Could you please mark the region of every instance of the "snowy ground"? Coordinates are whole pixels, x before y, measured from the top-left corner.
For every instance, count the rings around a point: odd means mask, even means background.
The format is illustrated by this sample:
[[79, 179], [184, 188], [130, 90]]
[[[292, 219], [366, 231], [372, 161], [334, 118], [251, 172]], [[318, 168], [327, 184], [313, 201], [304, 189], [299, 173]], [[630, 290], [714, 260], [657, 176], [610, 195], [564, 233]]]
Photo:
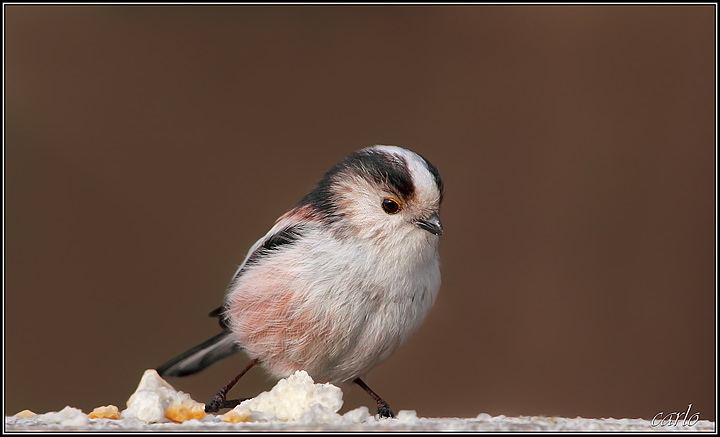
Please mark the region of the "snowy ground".
[[306, 372], [300, 372], [280, 381], [273, 389], [243, 403], [225, 414], [205, 414], [202, 403], [195, 402], [188, 394], [177, 391], [153, 370], [148, 370], [127, 402], [127, 408], [121, 411], [115, 406], [97, 407], [90, 415], [69, 406], [59, 412], [37, 414], [27, 411], [5, 417], [5, 432], [40, 431], [95, 431], [99, 432], [158, 431], [164, 432], [281, 431], [458, 431], [597, 431], [601, 432], [624, 431], [634, 432], [653, 431], [694, 431], [715, 432], [715, 422], [696, 420], [677, 420], [674, 426], [666, 423], [654, 424], [650, 421], [641, 419], [595, 419], [547, 417], [510, 417], [481, 414], [473, 418], [418, 418], [414, 411], [398, 411], [396, 419], [379, 419], [370, 414], [367, 407], [358, 408], [341, 415], [337, 413], [342, 405], [342, 390], [330, 384], [315, 384]]

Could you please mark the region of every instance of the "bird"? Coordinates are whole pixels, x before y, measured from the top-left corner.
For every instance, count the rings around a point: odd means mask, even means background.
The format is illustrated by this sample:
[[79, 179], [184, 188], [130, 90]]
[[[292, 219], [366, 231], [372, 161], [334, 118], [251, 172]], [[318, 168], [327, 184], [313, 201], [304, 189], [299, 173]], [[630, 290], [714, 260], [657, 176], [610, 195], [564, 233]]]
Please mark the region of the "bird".
[[393, 418], [394, 414], [388, 403], [361, 380], [371, 369], [391, 356], [419, 327], [434, 304], [440, 288], [439, 237], [444, 233], [439, 210], [444, 196], [444, 185], [438, 169], [420, 154], [398, 146], [376, 145], [354, 151], [336, 163], [296, 205], [277, 219], [273, 227], [251, 247], [229, 283], [223, 304], [208, 314], [217, 317], [221, 330], [217, 335], [157, 367], [160, 377], [191, 375], [243, 349], [251, 359], [249, 364], [205, 405], [206, 413], [234, 407], [245, 399], [226, 400], [227, 393], [248, 370], [258, 364], [273, 377], [283, 378], [303, 369], [317, 382], [343, 383], [351, 381], [365, 390], [377, 403], [377, 416]]

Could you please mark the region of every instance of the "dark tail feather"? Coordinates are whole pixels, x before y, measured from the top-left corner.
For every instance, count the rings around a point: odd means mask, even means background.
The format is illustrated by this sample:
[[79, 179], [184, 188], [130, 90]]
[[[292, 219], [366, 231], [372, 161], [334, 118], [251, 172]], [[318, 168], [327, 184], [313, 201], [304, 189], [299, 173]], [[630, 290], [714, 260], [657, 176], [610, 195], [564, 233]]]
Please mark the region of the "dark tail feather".
[[235, 343], [230, 335], [231, 331], [225, 330], [212, 338], [194, 347], [156, 368], [159, 375], [164, 377], [169, 376], [176, 376], [180, 377], [190, 375], [200, 371], [214, 363], [223, 359], [231, 355], [242, 348]]

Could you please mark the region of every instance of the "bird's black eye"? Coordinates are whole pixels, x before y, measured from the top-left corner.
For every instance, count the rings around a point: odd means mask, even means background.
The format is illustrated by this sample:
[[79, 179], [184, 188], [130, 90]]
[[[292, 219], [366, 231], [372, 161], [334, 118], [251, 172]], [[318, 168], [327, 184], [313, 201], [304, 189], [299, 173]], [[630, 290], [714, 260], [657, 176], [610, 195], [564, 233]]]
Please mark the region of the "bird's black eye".
[[389, 198], [385, 198], [382, 202], [382, 207], [385, 212], [389, 214], [393, 214], [397, 213], [400, 209], [400, 205], [399, 204], [395, 199]]

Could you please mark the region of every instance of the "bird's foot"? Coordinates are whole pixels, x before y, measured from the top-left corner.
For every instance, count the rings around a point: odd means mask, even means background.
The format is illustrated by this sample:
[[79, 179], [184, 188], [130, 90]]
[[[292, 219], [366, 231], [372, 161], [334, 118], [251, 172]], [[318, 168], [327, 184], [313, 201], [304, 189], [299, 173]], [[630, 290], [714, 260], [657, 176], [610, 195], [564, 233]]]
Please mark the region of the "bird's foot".
[[221, 406], [225, 401], [225, 397], [224, 394], [218, 393], [205, 405], [205, 412], [208, 413], [217, 412], [220, 410]]
[[377, 415], [381, 418], [394, 418], [395, 416], [391, 409], [388, 403], [384, 401], [378, 401], [378, 406]]
[[233, 408], [249, 398], [243, 398], [231, 400], [227, 400], [219, 393], [212, 398], [212, 400], [205, 405], [205, 413], [217, 412], [221, 409], [228, 408]]

